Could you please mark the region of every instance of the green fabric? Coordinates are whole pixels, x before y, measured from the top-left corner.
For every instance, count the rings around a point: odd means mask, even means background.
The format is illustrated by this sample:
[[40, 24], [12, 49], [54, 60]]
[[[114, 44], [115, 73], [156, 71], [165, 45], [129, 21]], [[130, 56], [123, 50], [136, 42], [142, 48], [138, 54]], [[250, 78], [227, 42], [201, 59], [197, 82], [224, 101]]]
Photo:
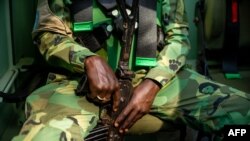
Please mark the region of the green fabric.
[[[151, 116], [155, 116], [155, 118], [149, 116], [145, 117], [131, 128], [130, 134], [138, 134], [159, 131], [163, 125], [163, 120], [166, 125], [176, 124], [185, 124], [196, 129], [201, 130], [207, 133], [216, 133], [222, 129], [224, 125], [233, 124], [250, 124], [250, 95], [230, 87], [212, 81], [207, 79], [203, 76], [189, 69], [182, 69], [168, 84], [161, 89], [155, 98], [150, 111]], [[19, 135], [13, 138], [13, 141], [18, 141], [22, 140], [26, 141], [33, 140], [38, 141], [46, 139], [53, 140], [65, 139], [66, 140], [82, 140], [90, 131], [96, 125], [98, 118], [99, 107], [88, 101], [83, 97], [75, 96], [75, 90], [77, 86], [77, 81], [70, 81], [67, 77], [54, 76], [52, 81], [51, 79], [48, 84], [36, 90], [27, 98], [26, 105], [26, 113], [27, 119], [21, 130]], [[136, 72], [136, 77], [133, 81], [134, 86], [145, 78], [145, 71], [141, 70]], [[142, 121], [148, 121], [146, 124]]]
[[[190, 44], [188, 38], [188, 28], [184, 5], [184, 0], [161, 0], [161, 28], [163, 28], [165, 36], [165, 47], [157, 53], [157, 62], [156, 66], [149, 69], [144, 69], [134, 70], [136, 74], [132, 82], [134, 87], [140, 84], [145, 78], [149, 78], [159, 82], [162, 86], [154, 101], [150, 111], [150, 114], [166, 122], [170, 123], [185, 124], [203, 131], [210, 133], [219, 131], [226, 124], [250, 124], [250, 98], [248, 94], [230, 87], [211, 81], [191, 70], [183, 68], [185, 64], [187, 54], [190, 48]], [[13, 138], [14, 141], [25, 140], [39, 140], [43, 139], [52, 140], [81, 140], [86, 137], [96, 124], [98, 120], [98, 116], [99, 108], [84, 97], [79, 97], [75, 95], [75, 90], [78, 84], [76, 79], [61, 75], [51, 73], [48, 78], [47, 84], [33, 92], [27, 99], [26, 104], [26, 113], [27, 119], [22, 128], [19, 135]], [[108, 61], [114, 70], [117, 66], [117, 58], [119, 58], [120, 44], [116, 36], [111, 36], [105, 44], [103, 50], [93, 53], [88, 49], [75, 42], [71, 29], [71, 22], [69, 16], [68, 10], [63, 0], [55, 0], [48, 6], [47, 0], [38, 0], [38, 15], [37, 26], [34, 28], [33, 37], [38, 36], [40, 43], [38, 46], [40, 52], [44, 57], [47, 62], [56, 67], [69, 69], [72, 73], [82, 73], [84, 70], [84, 59], [89, 56], [94, 55], [103, 55]], [[94, 18], [94, 25], [96, 23]]]
[[241, 75], [238, 73], [225, 73], [225, 77], [228, 79], [237, 79], [241, 78]]
[[[54, 14], [53, 16], [49, 10], [46, 11], [48, 8], [46, 4], [43, 0], [39, 0], [38, 9], [38, 16], [37, 20], [38, 24], [34, 29], [33, 36], [37, 35], [40, 32], [44, 33], [45, 32], [53, 31], [54, 35], [49, 35], [54, 37], [49, 39], [51, 43], [39, 48], [43, 48], [43, 50], [39, 49], [45, 57], [47, 61], [51, 64], [55, 66], [62, 66], [68, 69], [73, 72], [83, 72], [84, 64], [84, 58], [91, 55], [95, 55], [96, 54], [91, 52], [83, 46], [81, 50], [79, 45], [70, 41], [73, 36], [71, 31], [67, 30], [71, 28], [71, 23], [68, 11], [65, 5], [62, 0], [53, 1], [49, 6]], [[190, 44], [188, 38], [188, 28], [185, 10], [184, 9], [184, 4], [183, 0], [159, 0], [158, 7], [160, 2], [162, 6], [157, 8], [161, 9], [157, 13], [161, 12], [161, 16], [158, 16], [158, 20], [162, 20], [160, 22], [165, 34], [165, 46], [157, 55], [157, 61], [156, 66], [151, 69], [153, 70], [148, 70], [147, 78], [153, 79], [158, 82], [163, 86], [167, 84], [167, 82], [173, 78], [178, 70], [184, 65], [186, 60], [186, 56], [190, 48]], [[114, 70], [117, 66], [117, 62], [119, 55], [116, 54], [119, 49], [119, 45], [118, 38], [113, 34], [104, 45], [108, 52], [108, 61]], [[95, 16], [93, 20], [94, 26], [100, 24], [104, 22], [110, 22], [108, 18], [106, 18], [104, 13], [98, 8], [94, 8], [94, 15], [98, 15], [101, 17]], [[58, 45], [62, 45], [60, 41], [56, 36], [56, 33], [64, 35], [70, 42], [63, 42], [64, 49], [61, 49]], [[129, 60], [131, 69], [135, 60]], [[57, 43], [52, 47], [53, 42]], [[156, 73], [157, 70], [162, 73]], [[60, 9], [56, 9], [56, 7], [60, 7]], [[54, 51], [47, 51], [52, 49]]]
[[93, 29], [93, 22], [91, 21], [87, 22], [77, 22], [73, 23], [73, 31], [75, 32], [88, 31], [92, 31]]

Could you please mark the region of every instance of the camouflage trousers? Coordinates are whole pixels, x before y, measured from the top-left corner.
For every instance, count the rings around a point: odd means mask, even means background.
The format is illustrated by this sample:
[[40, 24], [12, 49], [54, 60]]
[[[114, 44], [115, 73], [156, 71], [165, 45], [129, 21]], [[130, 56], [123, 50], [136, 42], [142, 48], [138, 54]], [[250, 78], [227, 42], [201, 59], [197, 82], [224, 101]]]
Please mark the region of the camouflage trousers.
[[[222, 129], [224, 125], [231, 124], [250, 124], [250, 95], [238, 90], [222, 84], [217, 83], [207, 79], [203, 76], [191, 70], [184, 69], [179, 72], [175, 78], [170, 81], [167, 85], [162, 88], [155, 99], [150, 112], [151, 114], [165, 122], [169, 122], [185, 124], [191, 127], [207, 132], [214, 132]], [[53, 141], [63, 140], [82, 141], [95, 126], [99, 117], [99, 108], [93, 104], [89, 102], [83, 97], [75, 96], [74, 91], [78, 85], [77, 81], [61, 80], [61, 81], [50, 83], [36, 90], [27, 98], [26, 105], [26, 113], [27, 119], [22, 128], [18, 136], [13, 138], [14, 141], [23, 140], [28, 141], [33, 140], [38, 141], [42, 141], [46, 140]], [[140, 73], [137, 78], [136, 82], [140, 82]]]

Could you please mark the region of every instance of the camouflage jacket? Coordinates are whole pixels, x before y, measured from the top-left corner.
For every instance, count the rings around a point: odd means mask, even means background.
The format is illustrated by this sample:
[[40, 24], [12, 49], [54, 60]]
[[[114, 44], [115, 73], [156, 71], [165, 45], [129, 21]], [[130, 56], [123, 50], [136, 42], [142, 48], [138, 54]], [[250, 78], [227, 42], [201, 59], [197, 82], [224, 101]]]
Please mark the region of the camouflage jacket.
[[[96, 55], [96, 53], [92, 52], [87, 48], [82, 46], [75, 41], [73, 36], [69, 10], [66, 5], [72, 2], [69, 0], [38, 0], [37, 12], [36, 21], [34, 25], [33, 36], [35, 38], [39, 37], [41, 41], [39, 47], [41, 53], [50, 64], [57, 66], [66, 68], [70, 71], [80, 73], [84, 71], [84, 60], [86, 56]], [[190, 48], [188, 36], [188, 27], [186, 15], [185, 11], [184, 0], [157, 0], [161, 2], [161, 13], [163, 21], [160, 21], [161, 25], [164, 30], [165, 38], [164, 40], [165, 44], [164, 48], [161, 50], [157, 56], [157, 65], [149, 70], [146, 71], [146, 77], [157, 81], [163, 86], [176, 75], [177, 71], [185, 64], [186, 56]]]

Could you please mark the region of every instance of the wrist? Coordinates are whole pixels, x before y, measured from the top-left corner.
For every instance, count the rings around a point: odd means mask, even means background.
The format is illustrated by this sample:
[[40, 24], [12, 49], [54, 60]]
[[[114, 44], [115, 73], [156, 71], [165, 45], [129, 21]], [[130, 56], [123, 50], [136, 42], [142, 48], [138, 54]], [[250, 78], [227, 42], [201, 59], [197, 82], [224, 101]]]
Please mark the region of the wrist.
[[160, 90], [162, 86], [161, 85], [160, 83], [152, 79], [146, 78], [146, 80], [145, 78], [143, 82], [147, 84], [147, 86], [149, 86], [151, 91], [154, 91], [156, 93]]
[[97, 60], [95, 58], [99, 56], [96, 55], [90, 55], [92, 56], [88, 56], [84, 59], [83, 64], [84, 62], [84, 70], [86, 71], [89, 66], [91, 67], [91, 65], [93, 65], [94, 60]]
[[150, 78], [147, 78], [143, 80], [145, 81], [149, 81], [149, 82], [153, 84], [151, 85], [155, 85], [153, 86], [159, 89], [161, 89], [162, 86], [160, 82], [159, 84], [159, 82], [155, 80]]

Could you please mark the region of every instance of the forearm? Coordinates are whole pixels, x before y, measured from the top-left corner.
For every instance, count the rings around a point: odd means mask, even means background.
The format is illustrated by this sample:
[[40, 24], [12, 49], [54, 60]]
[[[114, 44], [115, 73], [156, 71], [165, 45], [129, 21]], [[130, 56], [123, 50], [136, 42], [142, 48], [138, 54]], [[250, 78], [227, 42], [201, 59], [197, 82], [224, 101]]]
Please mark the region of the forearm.
[[189, 41], [186, 35], [172, 35], [167, 38], [166, 37], [167, 43], [167, 44], [159, 54], [158, 58], [157, 59], [157, 63], [156, 67], [152, 68], [148, 73], [146, 77], [154, 80], [158, 82], [163, 86], [164, 85], [170, 80], [171, 80], [174, 75], [175, 77], [176, 72], [185, 64], [186, 59], [186, 55], [187, 55], [190, 48]]
[[170, 1], [166, 0], [163, 0], [162, 7], [162, 27], [164, 31], [165, 35], [165, 46], [160, 52], [157, 58], [157, 65], [149, 71], [146, 77], [154, 80], [160, 83], [162, 86], [166, 84], [175, 76], [177, 71], [185, 64], [187, 54], [188, 54], [190, 47], [190, 45], [188, 37], [188, 25], [185, 13], [184, 3], [183, 0], [174, 0]]
[[95, 55], [95, 54], [85, 47], [81, 46], [81, 45], [74, 41], [74, 39], [68, 36], [49, 32], [46, 32], [41, 35], [38, 47], [40, 52], [47, 62], [55, 67], [62, 67], [72, 72], [78, 72], [80, 73], [84, 71], [84, 61], [86, 57], [90, 56]]

